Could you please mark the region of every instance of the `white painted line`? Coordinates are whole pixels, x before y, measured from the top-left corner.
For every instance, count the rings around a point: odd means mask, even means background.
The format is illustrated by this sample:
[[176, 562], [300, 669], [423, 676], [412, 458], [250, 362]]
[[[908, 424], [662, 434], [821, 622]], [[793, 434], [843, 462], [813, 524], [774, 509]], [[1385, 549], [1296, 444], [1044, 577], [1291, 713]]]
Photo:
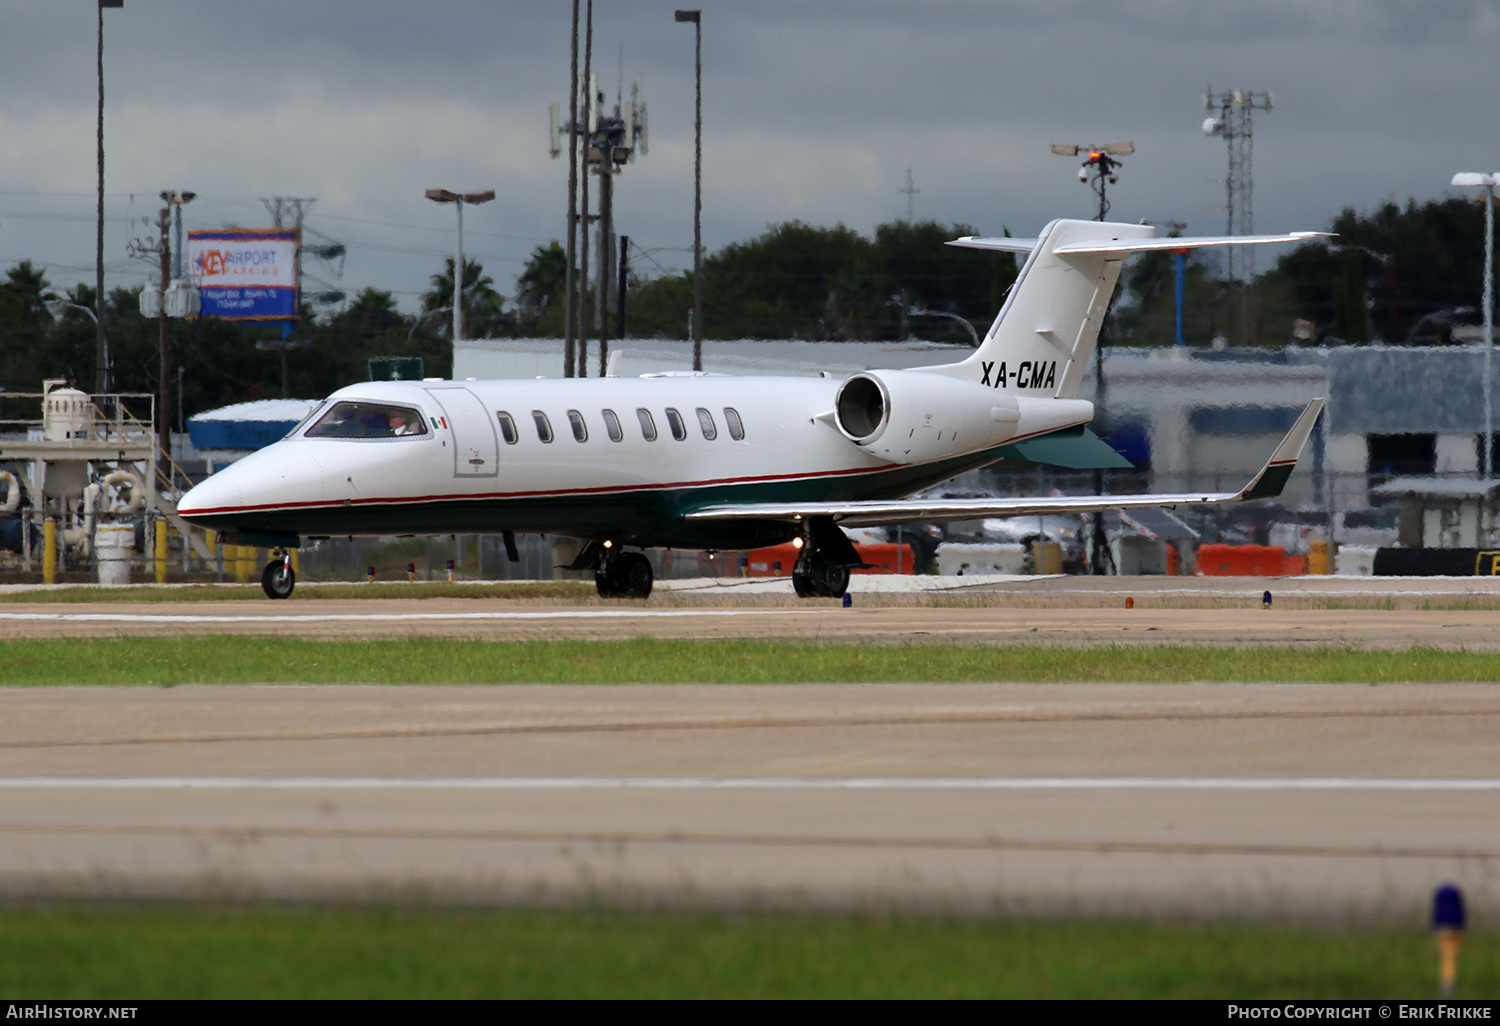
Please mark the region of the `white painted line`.
[[868, 777], [864, 778], [558, 777], [395, 778], [363, 777], [16, 777], [0, 779], [0, 790], [98, 789], [115, 790], [484, 790], [589, 790], [614, 789], [669, 790], [1050, 790], [1367, 791], [1422, 791], [1485, 792], [1500, 791], [1500, 779], [1428, 778], [1202, 778], [1187, 777], [981, 778]]
[[718, 616], [730, 617], [764, 615], [805, 615], [815, 613], [845, 613], [843, 609], [805, 608], [752, 610], [662, 610], [644, 611], [594, 610], [531, 612], [392, 613], [265, 615], [251, 613], [239, 615], [195, 614], [77, 613], [0, 612], [0, 621], [91, 622], [119, 623], [241, 623], [250, 622], [279, 623], [453, 620], [631, 619]]

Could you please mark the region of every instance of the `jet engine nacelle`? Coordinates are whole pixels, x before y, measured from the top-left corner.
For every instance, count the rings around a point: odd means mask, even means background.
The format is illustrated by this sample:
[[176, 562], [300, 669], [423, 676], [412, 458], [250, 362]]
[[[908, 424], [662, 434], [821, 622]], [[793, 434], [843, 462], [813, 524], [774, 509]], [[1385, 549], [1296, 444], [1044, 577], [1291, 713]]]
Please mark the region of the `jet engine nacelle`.
[[1089, 422], [1094, 415], [1091, 401], [1020, 396], [946, 375], [920, 371], [883, 371], [856, 373], [840, 386], [835, 401], [834, 424], [845, 437], [873, 456], [897, 463], [926, 462], [980, 451], [1018, 440]]

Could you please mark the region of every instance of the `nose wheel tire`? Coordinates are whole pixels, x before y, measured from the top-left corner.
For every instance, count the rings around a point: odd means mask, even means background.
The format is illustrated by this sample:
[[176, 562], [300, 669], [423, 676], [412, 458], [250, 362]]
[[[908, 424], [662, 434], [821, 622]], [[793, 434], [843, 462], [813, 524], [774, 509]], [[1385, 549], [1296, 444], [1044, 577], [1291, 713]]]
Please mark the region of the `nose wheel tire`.
[[262, 578], [262, 588], [270, 599], [285, 599], [290, 597], [295, 587], [295, 574], [288, 559], [273, 559], [265, 567]]

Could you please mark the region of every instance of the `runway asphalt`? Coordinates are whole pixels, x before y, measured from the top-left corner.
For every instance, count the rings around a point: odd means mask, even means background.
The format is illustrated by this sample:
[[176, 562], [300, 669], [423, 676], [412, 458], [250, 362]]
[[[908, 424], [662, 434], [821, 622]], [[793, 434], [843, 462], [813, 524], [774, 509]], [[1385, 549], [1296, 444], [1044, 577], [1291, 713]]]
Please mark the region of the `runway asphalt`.
[[[1434, 887], [1448, 880], [1464, 886], [1475, 919], [1500, 912], [1500, 690], [1491, 685], [1037, 685], [1022, 683], [964, 685], [0, 688], [0, 897], [424, 900], [541, 905], [587, 901], [671, 907], [908, 909], [930, 912], [1421, 922]], [[1424, 635], [1484, 648], [1497, 611], [1352, 610], [1120, 608], [1100, 595], [1058, 608], [676, 609], [473, 609], [498, 615], [463, 622], [460, 634], [501, 637], [689, 631], [692, 637], [939, 632], [928, 640], [1055, 641], [1255, 640], [1346, 639], [1378, 646]], [[420, 630], [451, 630], [455, 609], [412, 602], [404, 612], [376, 603], [257, 603], [252, 611], [130, 605], [146, 626], [113, 609], [5, 604], [0, 612], [55, 617], [4, 621], [2, 630], [101, 634], [227, 629], [224, 621], [171, 617], [233, 616], [256, 632], [380, 636], [406, 612], [437, 612]]]

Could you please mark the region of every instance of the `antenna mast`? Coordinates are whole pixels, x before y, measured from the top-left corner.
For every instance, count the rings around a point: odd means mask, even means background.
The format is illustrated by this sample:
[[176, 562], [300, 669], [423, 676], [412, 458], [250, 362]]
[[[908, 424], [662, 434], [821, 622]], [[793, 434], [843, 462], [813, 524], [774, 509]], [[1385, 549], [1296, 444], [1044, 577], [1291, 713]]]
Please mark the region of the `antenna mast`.
[[[1253, 110], [1270, 111], [1274, 105], [1274, 95], [1268, 92], [1233, 90], [1215, 94], [1210, 86], [1204, 96], [1205, 109], [1217, 113], [1205, 120], [1202, 127], [1206, 136], [1223, 136], [1227, 145], [1226, 206], [1226, 235], [1253, 235]], [[1254, 248], [1233, 246], [1227, 249], [1228, 279], [1241, 281], [1247, 287], [1253, 284], [1256, 269]], [[1241, 341], [1250, 339], [1250, 311], [1248, 293], [1241, 291]]]

